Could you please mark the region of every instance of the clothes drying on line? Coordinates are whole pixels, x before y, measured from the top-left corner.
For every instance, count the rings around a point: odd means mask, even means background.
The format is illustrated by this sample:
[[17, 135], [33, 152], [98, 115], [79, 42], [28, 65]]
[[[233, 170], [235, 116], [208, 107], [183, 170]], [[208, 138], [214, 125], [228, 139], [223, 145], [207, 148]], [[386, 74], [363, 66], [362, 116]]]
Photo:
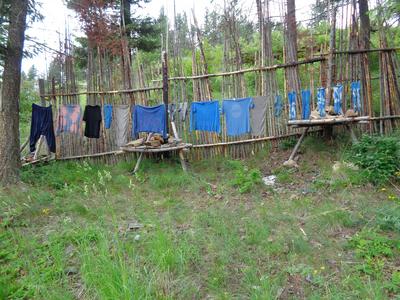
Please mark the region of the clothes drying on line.
[[251, 128], [250, 123], [250, 111], [254, 106], [252, 98], [242, 98], [244, 99], [230, 100], [224, 100], [222, 107], [222, 112], [225, 116], [227, 136], [239, 136], [250, 132]]
[[203, 131], [215, 132], [220, 133], [220, 122], [219, 101], [205, 101], [203, 102], [192, 102], [191, 106], [190, 119], [190, 130], [192, 131], [196, 130]]
[[167, 137], [166, 116], [166, 108], [164, 104], [162, 104], [157, 106], [149, 107], [139, 105], [135, 105], [133, 112], [132, 119], [133, 117], [132, 136], [137, 139], [139, 132], [155, 133], [159, 133], [165, 138]]
[[57, 133], [72, 133], [76, 134], [79, 133], [80, 129], [81, 119], [81, 109], [80, 105], [76, 104], [65, 104], [60, 107], [58, 112], [57, 127]]
[[55, 153], [56, 149], [56, 144], [54, 130], [53, 121], [52, 106], [47, 107], [43, 107], [32, 103], [32, 113], [30, 135], [30, 151], [35, 153], [36, 148], [36, 144], [39, 139], [41, 135], [45, 136], [48, 147], [51, 152]]
[[254, 107], [250, 111], [250, 122], [251, 132], [253, 136], [261, 136], [265, 135], [266, 129], [266, 123], [267, 101], [267, 97], [265, 96], [256, 96], [258, 97], [253, 97], [253, 103]]

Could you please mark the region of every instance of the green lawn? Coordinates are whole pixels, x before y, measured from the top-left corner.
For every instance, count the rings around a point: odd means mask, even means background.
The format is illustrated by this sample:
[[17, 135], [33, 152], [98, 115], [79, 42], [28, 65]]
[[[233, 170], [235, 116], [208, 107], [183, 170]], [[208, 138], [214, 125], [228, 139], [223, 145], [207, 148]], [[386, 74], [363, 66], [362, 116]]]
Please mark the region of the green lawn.
[[[288, 150], [267, 150], [246, 161], [220, 159], [192, 162], [190, 174], [183, 174], [177, 161], [143, 162], [143, 171], [136, 176], [129, 175], [133, 162], [110, 166], [90, 164], [85, 162], [53, 163], [44, 166], [24, 169], [22, 175], [23, 185], [0, 191], [0, 299], [387, 299], [399, 297], [400, 286], [400, 201], [398, 192], [393, 186], [375, 187], [365, 182], [357, 170], [343, 164], [332, 170], [333, 161], [341, 160], [342, 154], [335, 146], [330, 147], [309, 139], [304, 146], [299, 170], [286, 170], [280, 166]], [[276, 174], [278, 181], [274, 188], [266, 187], [260, 180], [260, 176]], [[143, 226], [135, 230], [128, 228], [137, 223]]]

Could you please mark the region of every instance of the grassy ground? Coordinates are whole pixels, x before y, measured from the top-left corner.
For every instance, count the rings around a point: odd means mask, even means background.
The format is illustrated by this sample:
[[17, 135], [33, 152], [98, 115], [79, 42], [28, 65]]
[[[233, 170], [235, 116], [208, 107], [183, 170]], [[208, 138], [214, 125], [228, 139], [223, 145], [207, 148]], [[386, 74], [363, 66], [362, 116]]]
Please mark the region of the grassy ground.
[[[269, 149], [246, 161], [220, 159], [192, 163], [190, 174], [183, 174], [177, 162], [146, 162], [143, 167], [145, 171], [134, 177], [129, 174], [132, 164], [122, 163], [116, 166], [93, 165], [86, 163], [54, 163], [40, 167], [23, 169], [23, 185], [0, 191], [0, 299], [305, 299], [386, 299], [400, 297], [400, 202], [395, 189], [388, 187], [375, 187], [365, 183], [357, 170], [343, 164], [337, 164], [332, 168], [333, 162], [341, 159], [341, 152], [314, 140], [307, 140], [304, 146], [299, 170], [286, 170], [279, 166], [288, 153], [283, 149]], [[278, 181], [274, 188], [260, 184], [260, 176], [276, 174]], [[137, 223], [143, 226], [137, 229], [131, 227]]]

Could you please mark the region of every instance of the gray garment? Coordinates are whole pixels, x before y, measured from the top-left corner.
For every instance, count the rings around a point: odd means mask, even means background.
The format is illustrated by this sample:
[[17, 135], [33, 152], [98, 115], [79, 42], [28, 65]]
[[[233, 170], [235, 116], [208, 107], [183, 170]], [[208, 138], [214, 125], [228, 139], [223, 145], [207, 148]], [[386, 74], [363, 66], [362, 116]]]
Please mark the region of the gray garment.
[[116, 142], [117, 146], [120, 147], [126, 145], [128, 138], [129, 127], [128, 129], [129, 122], [129, 116], [130, 110], [129, 105], [115, 105], [114, 108], [115, 114], [115, 118]]
[[257, 97], [253, 97], [254, 108], [250, 110], [251, 133], [254, 136], [265, 136], [266, 132], [266, 124], [267, 102], [267, 97], [265, 96], [255, 96]]
[[188, 102], [182, 102], [184, 103], [179, 103], [179, 108], [178, 108], [180, 120], [183, 121], [187, 120], [186, 119], [186, 117], [188, 109]]

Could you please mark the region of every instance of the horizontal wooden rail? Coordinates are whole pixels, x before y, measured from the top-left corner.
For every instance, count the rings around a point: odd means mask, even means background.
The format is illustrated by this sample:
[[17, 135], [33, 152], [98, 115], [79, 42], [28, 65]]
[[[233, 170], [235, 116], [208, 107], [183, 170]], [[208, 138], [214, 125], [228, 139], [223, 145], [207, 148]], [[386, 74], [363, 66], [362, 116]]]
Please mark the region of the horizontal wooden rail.
[[155, 90], [162, 90], [162, 87], [146, 87], [148, 88], [131, 89], [123, 90], [103, 91], [87, 91], [79, 92], [63, 93], [49, 94], [39, 95], [42, 97], [51, 97], [49, 98], [67, 96], [90, 95], [96, 95], [113, 94], [134, 93], [139, 92], [143, 92]]
[[[250, 72], [256, 72], [274, 70], [282, 68], [286, 68], [304, 64], [308, 64], [322, 61], [326, 60], [329, 53], [324, 53], [319, 56], [295, 62], [285, 63], [262, 67], [251, 68], [239, 70], [227, 72], [215, 73], [199, 75], [188, 76], [184, 76], [172, 77], [168, 78], [169, 81], [203, 79], [222, 76], [227, 76], [247, 73]], [[399, 51], [400, 47], [395, 47], [391, 48], [385, 48], [365, 49], [355, 50], [339, 51], [335, 51], [334, 54], [357, 54], [373, 52], [392, 51]], [[154, 82], [161, 82], [161, 80], [151, 80]]]

